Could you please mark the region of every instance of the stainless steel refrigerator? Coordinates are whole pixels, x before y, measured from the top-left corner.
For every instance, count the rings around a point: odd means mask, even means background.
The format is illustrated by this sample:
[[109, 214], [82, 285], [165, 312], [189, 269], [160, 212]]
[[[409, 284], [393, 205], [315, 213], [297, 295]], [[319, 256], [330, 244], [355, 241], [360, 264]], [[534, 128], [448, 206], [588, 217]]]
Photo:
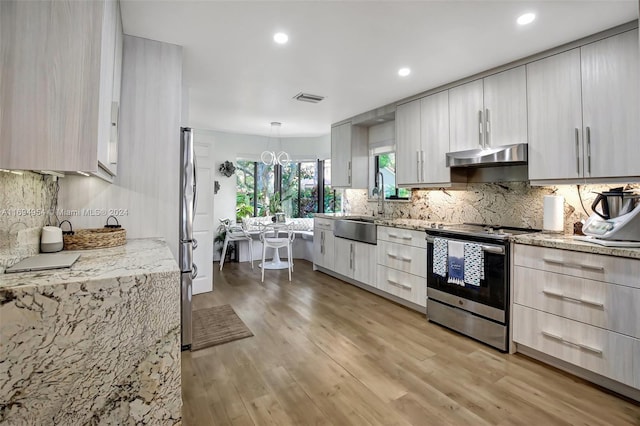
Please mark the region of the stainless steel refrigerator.
[[191, 128], [181, 127], [181, 161], [180, 184], [180, 217], [179, 262], [181, 273], [181, 340], [182, 350], [190, 350], [192, 341], [192, 283], [197, 274], [197, 268], [193, 261], [193, 252], [197, 247], [197, 242], [193, 237], [193, 229], [197, 200], [196, 185], [197, 187], [196, 162], [193, 143], [193, 132]]

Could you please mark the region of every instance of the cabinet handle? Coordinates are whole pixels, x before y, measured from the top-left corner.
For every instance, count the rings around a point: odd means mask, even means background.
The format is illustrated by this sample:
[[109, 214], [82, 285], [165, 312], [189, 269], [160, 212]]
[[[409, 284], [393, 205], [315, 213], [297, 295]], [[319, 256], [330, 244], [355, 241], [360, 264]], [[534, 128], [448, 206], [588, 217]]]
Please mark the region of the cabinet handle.
[[402, 261], [411, 262], [412, 260], [411, 258], [403, 257], [397, 255], [389, 252], [387, 252], [388, 257]]
[[586, 135], [587, 149], [588, 169], [588, 173], [591, 174], [591, 142], [590, 127], [586, 126]]
[[413, 238], [410, 236], [401, 236], [397, 234], [393, 234], [389, 233], [388, 235], [390, 238], [394, 238], [406, 240], [410, 240]]
[[489, 148], [490, 144], [490, 113], [489, 109], [486, 109], [485, 116], [485, 142], [484, 146]]
[[560, 298], [578, 303], [591, 305], [600, 308], [604, 309], [604, 304], [599, 302], [592, 301], [580, 298], [575, 298], [559, 293], [544, 289], [542, 292], [546, 295]]
[[348, 163], [348, 183], [351, 184], [352, 182], [352, 164], [350, 160]]
[[350, 244], [350, 269], [353, 270], [354, 268], [354, 263], [353, 248], [353, 244]]
[[543, 261], [547, 263], [555, 264], [568, 267], [588, 269], [605, 272], [604, 271], [604, 267], [600, 266], [580, 264], [576, 263], [564, 262], [560, 260], [551, 259], [545, 258], [543, 258]]
[[425, 169], [424, 168], [424, 151], [422, 150], [420, 151], [421, 165], [421, 169], [420, 167], [421, 173], [421, 182], [423, 182], [425, 181], [424, 174]]
[[325, 240], [324, 235], [324, 231], [321, 231], [321, 254], [324, 254], [324, 242]]
[[479, 146], [482, 148], [484, 148], [483, 141], [483, 125], [482, 110], [479, 110], [479, 118], [478, 122], [479, 126]]
[[420, 154], [419, 156], [420, 151], [418, 150], [416, 150], [416, 167], [417, 177], [417, 181], [420, 181]]
[[575, 127], [575, 145], [576, 165], [576, 170], [578, 175], [580, 174], [580, 170], [579, 145], [579, 129]]
[[593, 352], [601, 356], [603, 352], [601, 349], [596, 348], [583, 344], [570, 341], [562, 337], [549, 332], [543, 330], [541, 333], [545, 336], [559, 341], [563, 343]]
[[411, 286], [406, 285], [390, 279], [387, 279], [387, 282], [390, 284], [403, 289], [410, 290], [411, 290]]

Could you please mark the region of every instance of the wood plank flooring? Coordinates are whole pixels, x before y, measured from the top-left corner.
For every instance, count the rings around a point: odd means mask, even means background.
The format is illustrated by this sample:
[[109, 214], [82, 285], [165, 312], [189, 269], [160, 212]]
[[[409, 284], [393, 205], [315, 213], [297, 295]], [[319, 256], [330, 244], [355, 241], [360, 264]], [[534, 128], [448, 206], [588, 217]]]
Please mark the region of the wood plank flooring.
[[264, 284], [260, 282], [260, 269], [251, 270], [248, 263], [228, 263], [220, 273], [215, 266], [215, 292], [194, 296], [194, 310], [229, 303], [256, 336], [194, 352], [182, 352], [183, 417], [185, 425], [530, 425], [640, 425], [640, 404], [609, 393], [585, 381], [522, 356], [504, 354], [429, 322], [420, 314], [312, 269], [310, 262], [297, 259], [291, 283], [285, 271], [266, 271]]

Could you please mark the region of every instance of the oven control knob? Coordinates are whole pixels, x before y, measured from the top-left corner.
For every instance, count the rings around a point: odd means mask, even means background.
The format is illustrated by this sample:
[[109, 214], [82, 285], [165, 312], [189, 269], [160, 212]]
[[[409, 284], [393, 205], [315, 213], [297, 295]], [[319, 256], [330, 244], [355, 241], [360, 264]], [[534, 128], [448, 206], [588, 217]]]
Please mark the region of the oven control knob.
[[464, 303], [465, 302], [461, 299], [459, 299], [458, 303], [460, 304], [458, 305], [463, 305]]
[[487, 233], [490, 234], [494, 234], [494, 229], [492, 227], [488, 227], [487, 229]]
[[437, 225], [438, 229], [442, 229], [444, 228], [444, 224], [440, 223], [442, 224], [439, 224]]
[[505, 233], [503, 229], [499, 229], [497, 233], [501, 235], [504, 235]]
[[431, 223], [430, 227], [435, 229], [437, 226], [438, 225], [434, 222], [435, 223]]

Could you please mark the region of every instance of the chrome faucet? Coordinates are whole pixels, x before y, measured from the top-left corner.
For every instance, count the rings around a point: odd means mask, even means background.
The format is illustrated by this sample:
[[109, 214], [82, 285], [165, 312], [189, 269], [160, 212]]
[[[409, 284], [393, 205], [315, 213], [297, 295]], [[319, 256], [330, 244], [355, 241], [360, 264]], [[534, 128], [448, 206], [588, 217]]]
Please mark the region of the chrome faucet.
[[384, 203], [385, 199], [384, 190], [384, 178], [382, 172], [378, 171], [376, 174], [376, 178], [378, 182], [378, 184], [376, 188], [378, 197], [378, 214], [384, 217], [385, 215], [385, 207]]

